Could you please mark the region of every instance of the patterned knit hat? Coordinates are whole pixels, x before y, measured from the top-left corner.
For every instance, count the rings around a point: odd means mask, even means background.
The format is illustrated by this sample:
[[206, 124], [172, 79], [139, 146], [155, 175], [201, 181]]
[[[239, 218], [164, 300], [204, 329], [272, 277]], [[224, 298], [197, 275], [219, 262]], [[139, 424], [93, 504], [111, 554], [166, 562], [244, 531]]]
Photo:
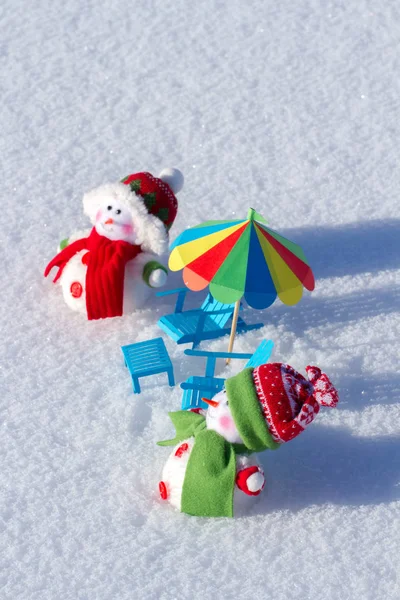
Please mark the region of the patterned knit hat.
[[306, 366], [308, 380], [288, 365], [279, 363], [263, 364], [255, 369], [245, 369], [237, 375], [227, 380], [225, 385], [228, 396], [229, 404], [236, 426], [246, 446], [253, 451], [261, 451], [267, 448], [276, 449], [281, 444], [291, 440], [302, 432], [313, 420], [321, 405], [335, 407], [338, 402], [338, 393], [326, 375], [316, 366]]
[[129, 186], [132, 192], [133, 192], [142, 199], [149, 213], [159, 218], [164, 224], [168, 231], [173, 223], [177, 214], [178, 204], [177, 200], [174, 194], [179, 192], [183, 186], [183, 174], [177, 169], [168, 168], [163, 170], [158, 179], [147, 172], [132, 174], [122, 179], [122, 183]]
[[97, 211], [104, 199], [116, 200], [128, 208], [132, 216], [138, 238], [143, 250], [159, 254], [165, 253], [168, 249], [168, 232], [173, 223], [177, 213], [178, 203], [175, 194], [182, 190], [184, 178], [182, 174], [178, 169], [166, 168], [160, 174], [158, 178], [146, 172], [132, 174], [123, 179], [122, 182], [105, 184], [85, 194], [83, 198], [84, 213], [90, 218], [91, 222], [95, 224]]

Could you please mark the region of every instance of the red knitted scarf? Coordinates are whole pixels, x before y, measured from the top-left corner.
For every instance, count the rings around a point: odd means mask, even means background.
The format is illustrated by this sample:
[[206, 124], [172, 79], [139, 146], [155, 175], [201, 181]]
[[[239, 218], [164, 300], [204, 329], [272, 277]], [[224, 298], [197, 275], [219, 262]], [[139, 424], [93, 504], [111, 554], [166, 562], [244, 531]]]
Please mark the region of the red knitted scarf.
[[77, 253], [83, 250], [89, 250], [88, 254], [84, 255], [84, 263], [87, 264], [86, 283], [85, 281], [87, 315], [89, 320], [119, 316], [123, 315], [123, 299], [125, 266], [128, 261], [136, 257], [141, 251], [140, 247], [124, 241], [112, 241], [101, 235], [93, 228], [89, 236], [73, 242], [55, 256], [46, 267], [44, 274], [45, 278], [55, 266], [59, 268], [54, 283], [58, 280], [69, 260]]

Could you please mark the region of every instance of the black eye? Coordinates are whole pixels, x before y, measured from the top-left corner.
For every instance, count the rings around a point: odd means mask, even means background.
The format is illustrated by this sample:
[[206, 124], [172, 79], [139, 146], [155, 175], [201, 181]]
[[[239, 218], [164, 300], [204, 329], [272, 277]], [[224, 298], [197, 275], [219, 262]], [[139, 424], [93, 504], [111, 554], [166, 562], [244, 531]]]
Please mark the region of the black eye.
[[110, 206], [107, 206], [107, 210], [110, 211], [112, 210], [112, 206], [108, 205]]
[[118, 209], [114, 212], [118, 215], [121, 214], [122, 211], [119, 209]]

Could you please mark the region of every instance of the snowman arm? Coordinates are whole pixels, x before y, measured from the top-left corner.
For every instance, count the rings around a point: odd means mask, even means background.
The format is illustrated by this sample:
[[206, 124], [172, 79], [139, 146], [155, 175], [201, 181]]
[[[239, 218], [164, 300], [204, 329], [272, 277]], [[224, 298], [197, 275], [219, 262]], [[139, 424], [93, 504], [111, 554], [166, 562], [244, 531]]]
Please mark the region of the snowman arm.
[[145, 283], [150, 287], [157, 288], [163, 286], [165, 283], [167, 278], [168, 272], [165, 266], [155, 260], [151, 260], [144, 265], [142, 276]]
[[261, 492], [265, 484], [265, 479], [263, 471], [256, 465], [239, 470], [236, 476], [236, 484], [239, 489], [248, 495], [259, 495]]
[[60, 277], [62, 273], [64, 268], [68, 262], [74, 255], [82, 250], [87, 249], [88, 243], [88, 238], [83, 238], [72, 243], [67, 246], [52, 259], [48, 264], [45, 269], [44, 276], [47, 277], [53, 267], [58, 267], [58, 271], [53, 281], [55, 283]]

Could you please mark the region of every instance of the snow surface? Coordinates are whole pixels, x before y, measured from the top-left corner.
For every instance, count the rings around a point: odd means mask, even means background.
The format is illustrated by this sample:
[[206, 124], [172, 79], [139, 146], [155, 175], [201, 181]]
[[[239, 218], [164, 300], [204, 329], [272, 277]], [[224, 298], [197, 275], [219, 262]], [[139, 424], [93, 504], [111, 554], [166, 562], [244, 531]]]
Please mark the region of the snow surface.
[[[1, 338], [0, 598], [6, 600], [247, 599], [399, 600], [400, 534], [400, 377], [398, 371], [400, 339], [399, 191], [400, 89], [400, 7], [397, 0], [247, 0], [144, 0], [3, 1], [0, 6], [2, 226], [0, 230], [3, 291]], [[247, 518], [207, 520], [178, 514], [158, 499], [157, 482], [169, 451], [154, 444], [173, 433], [166, 411], [180, 408], [180, 389], [167, 387], [165, 374], [143, 381], [143, 394], [134, 397], [119, 345], [160, 335], [156, 317], [172, 308], [172, 300], [159, 301], [131, 318], [90, 322], [66, 308], [60, 291], [41, 275], [61, 239], [77, 229], [89, 226], [80, 206], [84, 192], [143, 168], [157, 174], [165, 166], [178, 166], [186, 178], [173, 235], [207, 218], [245, 216], [249, 205], [264, 214], [272, 226], [303, 246], [317, 277], [317, 290], [292, 309], [279, 304], [249, 317], [265, 321], [265, 329], [238, 338], [235, 350], [251, 352], [263, 336], [275, 340], [274, 360], [288, 362], [300, 371], [311, 362], [327, 371], [341, 392], [338, 410], [325, 410], [307, 432], [278, 451], [262, 455], [268, 490], [257, 507]], [[203, 363], [183, 356], [182, 349], [166, 339], [178, 382], [203, 370]], [[226, 349], [226, 339], [204, 345], [204, 349]], [[224, 376], [238, 371], [241, 364], [218, 368]]]

